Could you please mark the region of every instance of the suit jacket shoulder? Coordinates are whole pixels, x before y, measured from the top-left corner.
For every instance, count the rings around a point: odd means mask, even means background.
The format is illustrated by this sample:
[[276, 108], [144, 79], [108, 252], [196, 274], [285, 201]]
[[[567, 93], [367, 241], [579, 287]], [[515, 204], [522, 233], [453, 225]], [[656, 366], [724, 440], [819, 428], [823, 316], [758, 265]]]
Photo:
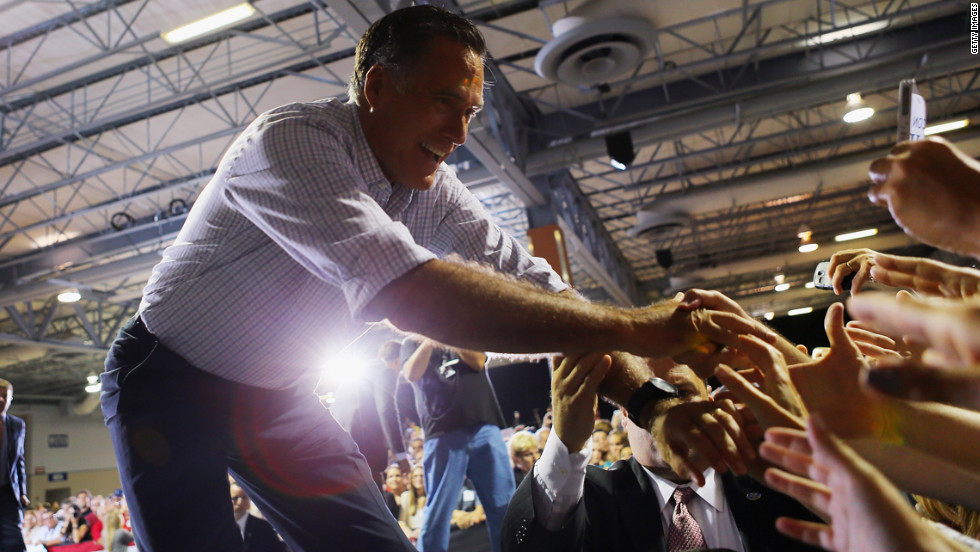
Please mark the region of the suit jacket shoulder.
[[269, 522], [254, 516], [248, 513], [244, 534], [244, 547], [243, 552], [285, 552], [286, 549], [284, 544], [279, 538], [276, 532]]

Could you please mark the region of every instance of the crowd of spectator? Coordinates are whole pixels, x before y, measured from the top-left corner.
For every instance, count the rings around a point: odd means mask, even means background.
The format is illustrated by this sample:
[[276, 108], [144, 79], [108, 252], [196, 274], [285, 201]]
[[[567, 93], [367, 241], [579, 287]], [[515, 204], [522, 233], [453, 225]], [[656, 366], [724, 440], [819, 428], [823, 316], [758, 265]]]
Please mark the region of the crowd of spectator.
[[133, 542], [128, 508], [121, 489], [106, 495], [93, 495], [89, 490], [81, 490], [76, 494], [56, 503], [42, 503], [34, 508], [25, 511], [22, 531], [28, 552], [43, 552], [47, 550], [57, 550], [65, 552], [104, 550], [114, 552], [124, 552]]

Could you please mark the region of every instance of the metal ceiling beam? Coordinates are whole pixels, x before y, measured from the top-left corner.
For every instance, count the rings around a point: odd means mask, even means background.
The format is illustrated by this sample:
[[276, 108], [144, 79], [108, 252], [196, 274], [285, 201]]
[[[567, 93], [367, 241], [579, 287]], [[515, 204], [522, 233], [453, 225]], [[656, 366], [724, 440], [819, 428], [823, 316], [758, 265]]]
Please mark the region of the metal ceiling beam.
[[[975, 67], [975, 58], [970, 55], [961, 32], [951, 29], [952, 22], [944, 20], [939, 24], [911, 30], [908, 36], [894, 37], [895, 45], [888, 53], [856, 63], [842, 57], [834, 67], [816, 67], [810, 62], [806, 53], [795, 53], [772, 60], [756, 60], [760, 75], [774, 75], [770, 81], [748, 83], [724, 94], [707, 94], [694, 89], [705, 90], [698, 82], [690, 81], [670, 84], [681, 97], [701, 98], [693, 105], [667, 102], [660, 91], [655, 89], [638, 92], [635, 101], [624, 102], [622, 118], [630, 117], [630, 124], [615, 126], [616, 130], [630, 130], [635, 147], [674, 139], [721, 126], [735, 125], [816, 104], [822, 104], [841, 99], [854, 90], [883, 89], [911, 76], [927, 79], [953, 71]], [[583, 161], [606, 156], [605, 132], [529, 153], [525, 170], [529, 176], [548, 173]], [[574, 123], [554, 115], [539, 122], [543, 133], [566, 135], [563, 129]], [[662, 106], [663, 113], [651, 115], [651, 106]], [[923, 54], [927, 52], [929, 60], [922, 66]], [[954, 21], [957, 29], [962, 23], [959, 18]], [[591, 133], [595, 129], [582, 129]]]

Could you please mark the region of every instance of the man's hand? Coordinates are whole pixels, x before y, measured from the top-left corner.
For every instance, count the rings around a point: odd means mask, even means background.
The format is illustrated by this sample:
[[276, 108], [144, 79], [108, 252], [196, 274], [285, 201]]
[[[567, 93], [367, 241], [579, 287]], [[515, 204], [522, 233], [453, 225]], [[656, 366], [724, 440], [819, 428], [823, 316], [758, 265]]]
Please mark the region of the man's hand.
[[910, 235], [922, 241], [945, 250], [980, 258], [980, 162], [970, 157], [942, 138], [931, 137], [915, 142], [903, 142], [895, 146], [887, 157], [877, 159], [869, 166], [869, 176], [873, 184], [869, 191], [869, 199], [878, 205], [887, 206], [896, 222]]
[[922, 295], [940, 296], [953, 299], [974, 297], [980, 295], [980, 271], [972, 268], [954, 266], [932, 259], [900, 256], [875, 253], [871, 270], [871, 277], [876, 282], [896, 288], [908, 288]]
[[755, 452], [743, 428], [743, 422], [732, 401], [725, 399], [718, 401], [702, 401], [690, 402], [664, 401], [657, 405], [659, 412], [654, 415], [651, 432], [664, 459], [678, 475], [695, 479], [699, 485], [705, 485], [703, 471], [711, 466], [722, 474], [730, 467], [738, 476], [747, 473], [747, 465], [756, 458]]
[[906, 361], [901, 363], [880, 365], [866, 372], [862, 383], [866, 389], [873, 393], [894, 398], [918, 401], [931, 401], [974, 410], [980, 410], [980, 366], [953, 370], [928, 366], [915, 361]]
[[20, 500], [23, 507], [24, 508], [28, 508], [31, 502], [28, 497], [27, 495], [21, 495]]
[[553, 430], [570, 452], [575, 453], [581, 451], [591, 438], [594, 427], [599, 385], [612, 365], [612, 359], [608, 354], [600, 353], [570, 355], [561, 359], [552, 376]]
[[867, 364], [858, 348], [849, 337], [844, 326], [842, 304], [836, 302], [828, 309], [825, 321], [825, 327], [831, 347], [830, 352], [818, 361], [790, 366], [790, 377], [808, 410], [822, 415], [823, 419], [833, 424], [831, 428], [834, 432], [846, 438], [864, 436], [881, 436], [886, 429], [885, 405], [862, 392], [859, 382], [861, 372], [867, 368]]
[[[698, 309], [704, 309], [728, 313], [752, 322], [751, 326], [754, 330], [746, 333], [760, 338], [764, 341], [771, 344], [785, 356], [787, 363], [794, 364], [810, 360], [805, 350], [802, 351], [796, 346], [777, 333], [766, 327], [763, 323], [756, 321], [751, 317], [732, 299], [717, 291], [697, 289], [692, 289], [684, 292], [679, 309], [694, 311]], [[738, 359], [718, 359], [738, 370], [738, 365], [732, 363]], [[724, 343], [729, 346], [737, 348], [738, 344]], [[701, 375], [707, 377], [710, 373]], [[709, 366], [712, 370], [715, 365]]]
[[831, 280], [835, 294], [840, 295], [843, 291], [843, 280], [850, 275], [854, 275], [850, 290], [853, 295], [859, 293], [864, 284], [870, 280], [873, 281], [873, 274], [872, 270], [876, 259], [876, 252], [869, 249], [850, 249], [838, 251], [832, 255], [827, 270], [827, 275]]
[[787, 535], [813, 545], [841, 552], [861, 552], [872, 550], [936, 551], [958, 549], [944, 545], [944, 541], [914, 512], [900, 492], [877, 470], [819, 424], [810, 421], [805, 432], [786, 429], [770, 430], [760, 451], [763, 457], [799, 475], [775, 468], [766, 471], [766, 481], [773, 488], [793, 497], [829, 521], [829, 525], [788, 518], [777, 519], [777, 529]]
[[953, 363], [968, 366], [980, 364], [980, 303], [975, 301], [944, 299], [924, 299], [911, 296], [903, 297], [891, 297], [885, 294], [866, 294], [849, 299], [847, 308], [853, 317], [872, 326], [886, 335], [898, 338], [906, 337], [925, 344], [928, 348]]

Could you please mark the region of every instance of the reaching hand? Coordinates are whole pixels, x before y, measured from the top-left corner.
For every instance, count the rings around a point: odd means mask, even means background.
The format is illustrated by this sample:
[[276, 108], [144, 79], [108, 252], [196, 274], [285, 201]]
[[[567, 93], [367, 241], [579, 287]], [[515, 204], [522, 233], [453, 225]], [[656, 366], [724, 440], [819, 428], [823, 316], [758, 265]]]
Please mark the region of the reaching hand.
[[740, 336], [739, 341], [739, 351], [745, 354], [753, 363], [762, 375], [762, 387], [766, 395], [772, 398], [778, 406], [795, 416], [802, 418], [807, 416], [807, 411], [799, 394], [792, 382], [785, 358], [782, 353], [773, 346], [753, 336]]
[[612, 359], [608, 354], [598, 353], [572, 355], [562, 358], [552, 377], [553, 423], [553, 430], [570, 452], [577, 452], [582, 450], [591, 437], [594, 427], [599, 385], [612, 366]]
[[927, 300], [910, 296], [894, 298], [884, 294], [866, 294], [849, 299], [848, 310], [854, 318], [869, 324], [885, 334], [895, 337], [906, 337], [922, 343], [950, 361], [965, 366], [980, 364], [980, 303], [972, 301], [940, 299]]
[[849, 337], [844, 326], [842, 304], [836, 303], [828, 309], [825, 321], [825, 327], [831, 347], [830, 352], [819, 360], [789, 367], [791, 379], [810, 413], [820, 413], [823, 419], [833, 424], [831, 429], [844, 437], [882, 436], [890, 430], [882, 401], [868, 396], [860, 387], [860, 374], [868, 366], [858, 347]]
[[922, 241], [943, 249], [980, 258], [980, 162], [970, 157], [942, 138], [931, 137], [920, 141], [900, 143], [893, 148], [888, 156], [874, 161], [868, 170], [872, 183], [868, 198], [876, 204], [887, 206], [896, 222], [910, 235]]
[[873, 281], [892, 287], [911, 289], [919, 294], [955, 298], [968, 298], [980, 295], [980, 271], [970, 268], [954, 266], [931, 259], [899, 256], [875, 253], [871, 270], [871, 276]]
[[880, 365], [866, 372], [862, 383], [871, 392], [895, 398], [918, 401], [932, 401], [974, 410], [980, 410], [980, 365], [967, 370], [955, 370], [943, 369], [927, 366], [919, 362], [903, 362], [895, 364]]
[[806, 432], [787, 429], [770, 429], [760, 450], [763, 457], [800, 475], [774, 468], [766, 471], [766, 482], [775, 489], [793, 497], [829, 521], [829, 525], [788, 518], [777, 519], [777, 529], [787, 535], [810, 544], [841, 552], [863, 552], [871, 550], [936, 551], [955, 549], [917, 515], [900, 492], [876, 469], [812, 419], [807, 425]]
[[659, 414], [655, 416], [651, 432], [664, 459], [678, 475], [692, 477], [702, 486], [705, 482], [702, 472], [711, 466], [722, 474], [730, 467], [738, 476], [747, 473], [747, 464], [756, 458], [755, 452], [744, 430], [743, 421], [731, 400], [712, 401], [678, 402], [672, 402]]
[[858, 294], [866, 282], [872, 279], [872, 269], [874, 265], [876, 252], [869, 249], [852, 249], [838, 251], [831, 257], [827, 271], [827, 275], [832, 281], [834, 292], [839, 296], [843, 291], [843, 280], [850, 275], [854, 275], [850, 290], [852, 294]]

